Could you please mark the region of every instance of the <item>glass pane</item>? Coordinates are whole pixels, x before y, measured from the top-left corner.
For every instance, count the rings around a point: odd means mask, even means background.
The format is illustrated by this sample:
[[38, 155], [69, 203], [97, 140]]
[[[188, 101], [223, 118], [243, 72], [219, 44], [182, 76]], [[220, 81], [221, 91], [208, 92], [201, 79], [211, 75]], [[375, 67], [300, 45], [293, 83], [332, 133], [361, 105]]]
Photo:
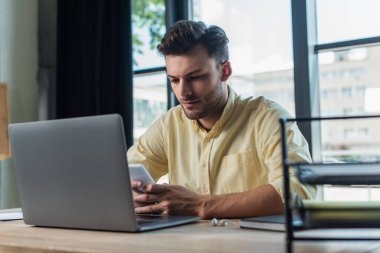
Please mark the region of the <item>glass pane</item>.
[[142, 135], [155, 119], [159, 118], [162, 115], [167, 111], [167, 99], [166, 72], [152, 74], [140, 75], [134, 77], [134, 141]]
[[146, 68], [165, 66], [164, 58], [157, 53], [156, 46], [159, 43], [165, 32], [165, 7], [164, 0], [133, 0], [132, 4], [133, 6], [132, 14], [133, 48], [133, 54], [134, 70]]
[[337, 186], [325, 186], [324, 189], [324, 200], [329, 201], [367, 201], [376, 200], [371, 196], [370, 192], [370, 188], [366, 187], [357, 187], [349, 186], [351, 187]]
[[[380, 67], [380, 46], [374, 46], [347, 50], [343, 51], [322, 53], [319, 55], [320, 63], [320, 107], [322, 116], [362, 115], [371, 114], [380, 114], [380, 73], [378, 70]], [[371, 160], [376, 159], [380, 160], [380, 135], [378, 130], [380, 127], [380, 119], [368, 119], [364, 120], [354, 120], [326, 122], [322, 124], [322, 138], [324, 149], [324, 159], [337, 159], [345, 161], [351, 161], [357, 159], [361, 159]]]
[[380, 36], [380, 17], [379, 13], [380, 5], [380, 1], [376, 0], [317, 0], [317, 15], [318, 39], [320, 44], [324, 43], [347, 40], [355, 39], [363, 37], [367, 37]]
[[245, 97], [250, 96], [264, 96], [281, 104], [294, 115], [294, 96], [292, 42], [290, 1], [278, 0], [193, 0], [193, 10], [194, 20], [200, 20], [204, 22], [208, 25], [217, 25], [224, 29], [230, 41], [229, 45], [230, 59], [233, 71], [233, 75], [229, 83], [232, 88], [239, 94]]
[[378, 70], [380, 67], [380, 46], [374, 46], [372, 47], [366, 47], [334, 52], [328, 52], [319, 54], [319, 69], [321, 108], [321, 116], [357, 115], [380, 113], [380, 73]]
[[[327, 116], [380, 114], [380, 73], [378, 70], [380, 67], [380, 46], [374, 46], [370, 47], [366, 47], [334, 52], [319, 53], [320, 104], [321, 116]], [[325, 162], [337, 161], [348, 162], [371, 161], [380, 161], [380, 122], [380, 118], [376, 119], [370, 119], [335, 121], [326, 121], [321, 124], [323, 150], [322, 155]], [[335, 187], [324, 187], [324, 196], [326, 200], [361, 200], [366, 201], [379, 199], [379, 189], [357, 188]]]

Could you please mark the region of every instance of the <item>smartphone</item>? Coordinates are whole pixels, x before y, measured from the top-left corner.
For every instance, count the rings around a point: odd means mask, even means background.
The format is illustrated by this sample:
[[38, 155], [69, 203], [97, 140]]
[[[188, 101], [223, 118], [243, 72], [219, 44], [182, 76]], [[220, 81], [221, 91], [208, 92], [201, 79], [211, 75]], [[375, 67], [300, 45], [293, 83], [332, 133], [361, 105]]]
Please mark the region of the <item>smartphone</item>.
[[129, 169], [130, 179], [133, 180], [141, 181], [143, 184], [144, 185], [152, 184], [156, 183], [154, 181], [146, 169], [144, 165], [140, 164], [130, 164], [128, 165]]

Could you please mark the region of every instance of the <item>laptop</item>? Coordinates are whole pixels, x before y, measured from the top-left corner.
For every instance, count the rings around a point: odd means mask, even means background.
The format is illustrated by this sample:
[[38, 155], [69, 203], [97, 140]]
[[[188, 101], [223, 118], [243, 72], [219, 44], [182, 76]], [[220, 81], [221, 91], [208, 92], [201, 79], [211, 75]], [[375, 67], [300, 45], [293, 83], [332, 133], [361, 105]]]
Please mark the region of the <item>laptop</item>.
[[149, 230], [184, 224], [197, 221], [199, 217], [193, 216], [135, 215], [133, 199], [126, 154], [126, 146], [122, 118], [116, 114], [111, 115], [96, 116], [13, 124], [9, 125], [9, 131], [17, 182], [19, 190], [23, 215], [25, 224], [49, 227], [135, 232]]

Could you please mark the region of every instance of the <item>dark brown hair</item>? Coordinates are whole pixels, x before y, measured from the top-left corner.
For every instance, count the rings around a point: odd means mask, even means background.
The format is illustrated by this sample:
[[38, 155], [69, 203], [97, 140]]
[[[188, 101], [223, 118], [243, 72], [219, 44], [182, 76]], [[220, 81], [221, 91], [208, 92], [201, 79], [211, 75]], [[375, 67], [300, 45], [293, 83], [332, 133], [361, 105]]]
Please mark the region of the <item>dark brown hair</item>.
[[157, 48], [162, 55], [179, 55], [186, 54], [190, 50], [199, 44], [205, 47], [209, 55], [219, 61], [224, 61], [229, 59], [228, 51], [228, 47], [227, 45], [229, 41], [224, 31], [220, 27], [216, 26], [207, 27], [203, 22], [198, 22], [186, 20], [181, 20], [172, 25], [162, 39], [160, 44], [158, 44]]

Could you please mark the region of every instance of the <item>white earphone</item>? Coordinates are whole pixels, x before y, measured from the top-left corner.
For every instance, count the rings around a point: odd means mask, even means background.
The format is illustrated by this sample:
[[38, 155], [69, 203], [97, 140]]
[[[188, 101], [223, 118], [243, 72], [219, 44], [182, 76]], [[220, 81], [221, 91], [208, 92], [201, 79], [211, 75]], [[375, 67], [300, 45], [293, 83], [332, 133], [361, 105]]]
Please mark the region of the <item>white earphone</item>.
[[211, 225], [214, 226], [226, 226], [228, 225], [230, 221], [226, 219], [224, 219], [218, 220], [217, 218], [213, 218], [211, 221]]

